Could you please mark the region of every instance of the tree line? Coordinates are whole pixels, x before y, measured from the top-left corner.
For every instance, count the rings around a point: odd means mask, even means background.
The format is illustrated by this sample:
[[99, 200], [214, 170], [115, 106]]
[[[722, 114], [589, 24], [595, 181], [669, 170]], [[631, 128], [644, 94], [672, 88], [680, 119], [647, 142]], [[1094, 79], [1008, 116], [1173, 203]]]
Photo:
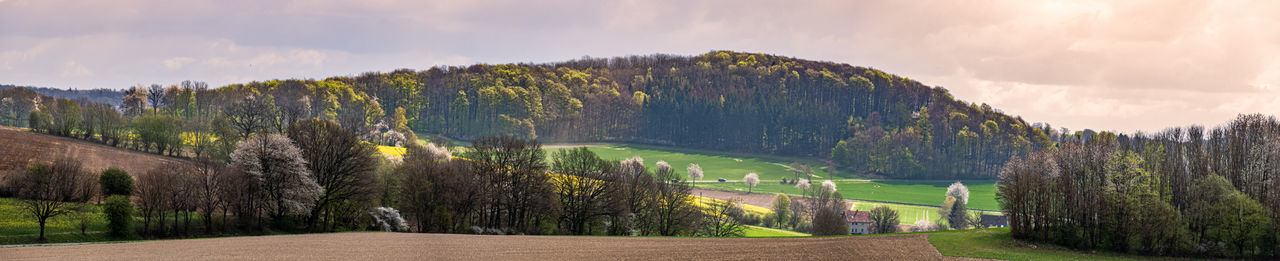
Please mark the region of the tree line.
[[1093, 136], [1075, 137], [1057, 147], [1010, 160], [1001, 171], [997, 196], [1008, 217], [1014, 237], [1050, 242], [1081, 249], [1105, 249], [1155, 254], [1239, 257], [1274, 257], [1280, 247], [1280, 159], [1280, 123], [1273, 117], [1254, 114], [1240, 116], [1224, 126], [1207, 130], [1203, 127], [1172, 128], [1158, 133], [1129, 135], [1104, 132]]
[[703, 209], [688, 192], [692, 184], [677, 176], [665, 161], [648, 168], [639, 157], [622, 161], [605, 161], [584, 148], [556, 151], [549, 162], [539, 143], [508, 136], [479, 138], [458, 158], [441, 146], [412, 143], [403, 159], [381, 157], [374, 146], [332, 120], [313, 118], [292, 123], [283, 133], [259, 131], [236, 143], [228, 159], [222, 160], [205, 155], [188, 162], [171, 163], [134, 176], [112, 168], [99, 174], [90, 172], [73, 159], [63, 159], [7, 174], [0, 193], [15, 196], [32, 205], [31, 210], [43, 226], [45, 220], [80, 211], [92, 199], [105, 200], [113, 234], [128, 235], [137, 232], [149, 237], [182, 237], [269, 230], [298, 232], [382, 229], [394, 231], [495, 234], [657, 235], [670, 236], [742, 236], [743, 213], [740, 203], [725, 202]]

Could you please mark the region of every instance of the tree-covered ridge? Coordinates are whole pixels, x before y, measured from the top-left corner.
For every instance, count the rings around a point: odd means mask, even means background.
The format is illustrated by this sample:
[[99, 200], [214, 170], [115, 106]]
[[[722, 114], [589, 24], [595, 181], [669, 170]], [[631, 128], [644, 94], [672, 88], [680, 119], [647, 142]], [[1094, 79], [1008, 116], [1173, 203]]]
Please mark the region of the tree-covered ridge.
[[[147, 119], [151, 126], [181, 126], [184, 132], [231, 132], [246, 134], [269, 128], [279, 132], [298, 120], [316, 117], [331, 119], [366, 139], [385, 145], [410, 138], [417, 131], [464, 139], [493, 135], [510, 135], [547, 142], [608, 141], [654, 144], [726, 151], [829, 158], [848, 171], [871, 176], [932, 179], [995, 178], [998, 167], [1012, 155], [1020, 155], [1054, 144], [1049, 126], [1033, 126], [990, 107], [956, 100], [946, 90], [870, 68], [762, 54], [716, 51], [696, 56], [657, 55], [583, 59], [547, 64], [513, 64], [436, 67], [421, 71], [407, 69], [317, 80], [276, 80], [252, 82], [210, 89], [203, 83], [189, 81], [169, 86], [154, 84], [126, 89], [119, 108], [126, 118], [164, 114], [175, 119]], [[9, 125], [22, 126], [41, 100], [16, 96], [0, 106], [0, 113]], [[47, 126], [57, 125], [45, 111]], [[79, 132], [91, 138], [95, 130], [87, 129]]]
[[60, 89], [40, 87], [20, 86], [14, 85], [0, 84], [0, 90], [14, 89], [17, 88], [28, 89], [45, 96], [74, 100], [80, 100], [82, 99], [95, 102], [115, 105], [119, 105], [123, 96], [123, 92], [118, 90], [108, 89], [103, 88], [97, 89], [82, 90], [70, 89]]
[[1012, 155], [1018, 155], [1053, 144], [1043, 130], [985, 105], [972, 104], [954, 99], [947, 90], [869, 68], [762, 54], [716, 51], [693, 57], [659, 55], [585, 59], [546, 64], [473, 65], [466, 67], [438, 67], [423, 71], [404, 70], [328, 79], [345, 82], [378, 98], [384, 112], [404, 107], [412, 129], [465, 139], [484, 135], [510, 134], [552, 142], [571, 141], [625, 141], [740, 152], [826, 157], [858, 173], [908, 178], [993, 178], [999, 166]]

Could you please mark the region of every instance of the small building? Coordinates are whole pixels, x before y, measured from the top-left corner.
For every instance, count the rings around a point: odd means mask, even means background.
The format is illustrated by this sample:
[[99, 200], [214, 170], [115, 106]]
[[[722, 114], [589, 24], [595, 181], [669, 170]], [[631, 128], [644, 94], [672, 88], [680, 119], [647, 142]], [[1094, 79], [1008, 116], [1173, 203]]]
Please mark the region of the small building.
[[850, 225], [850, 234], [871, 234], [872, 221], [870, 218], [870, 213], [866, 211], [846, 210], [844, 215], [846, 220]]
[[985, 228], [998, 228], [1007, 226], [1007, 218], [1002, 215], [994, 215], [982, 214], [980, 225]]

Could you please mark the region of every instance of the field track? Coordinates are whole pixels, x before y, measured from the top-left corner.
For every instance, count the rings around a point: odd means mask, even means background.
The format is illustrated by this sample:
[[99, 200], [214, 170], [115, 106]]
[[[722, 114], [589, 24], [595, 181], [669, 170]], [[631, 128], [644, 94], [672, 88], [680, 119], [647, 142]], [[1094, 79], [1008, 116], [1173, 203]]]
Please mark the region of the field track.
[[359, 233], [316, 234], [157, 241], [67, 246], [0, 248], [0, 257], [9, 260], [281, 260], [594, 260], [803, 260], [946, 260], [927, 240], [925, 234], [815, 238], [737, 238], [729, 239], [689, 238], [534, 236], [486, 236], [470, 235], [367, 232]]
[[87, 169], [95, 172], [112, 167], [121, 168], [134, 175], [144, 172], [159, 166], [165, 162], [182, 162], [176, 159], [140, 152], [122, 149], [86, 141], [63, 137], [33, 133], [10, 127], [0, 127], [0, 172], [11, 169], [24, 169], [37, 162], [50, 162], [59, 157], [65, 156], [80, 160]]

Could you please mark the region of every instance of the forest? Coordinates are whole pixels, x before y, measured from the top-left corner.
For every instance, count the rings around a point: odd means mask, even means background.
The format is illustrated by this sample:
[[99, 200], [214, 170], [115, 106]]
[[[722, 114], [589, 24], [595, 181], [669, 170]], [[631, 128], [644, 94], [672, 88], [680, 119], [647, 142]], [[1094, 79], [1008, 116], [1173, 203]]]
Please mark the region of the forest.
[[[218, 127], [220, 112], [229, 111], [224, 122], [263, 121], [278, 131], [297, 119], [323, 116], [337, 120], [354, 132], [371, 133], [390, 143], [418, 132], [465, 140], [492, 135], [508, 135], [545, 142], [603, 141], [663, 145], [722, 151], [827, 158], [848, 172], [871, 177], [919, 179], [994, 179], [1008, 157], [1040, 150], [1071, 134], [1044, 124], [1032, 124], [984, 104], [967, 103], [953, 98], [945, 88], [926, 86], [913, 80], [870, 68], [762, 54], [715, 51], [696, 56], [656, 55], [582, 59], [555, 63], [445, 66], [419, 71], [406, 69], [385, 73], [375, 72], [317, 80], [276, 80], [235, 84], [215, 89], [191, 80], [177, 85], [141, 85], [125, 90], [118, 109], [128, 116], [154, 115], [159, 122], [171, 121], [162, 115], [194, 123], [184, 126], [197, 132]], [[38, 94], [13, 89], [0, 91], [0, 121], [9, 126], [29, 126], [29, 111], [57, 102], [33, 100]], [[241, 119], [227, 109], [259, 109], [274, 114], [260, 119]], [[86, 112], [94, 110], [85, 98], [76, 102]], [[50, 118], [45, 116], [45, 126], [57, 125]], [[241, 134], [253, 132], [236, 126]], [[152, 141], [142, 146], [155, 147]]]
[[1055, 148], [1044, 150], [1010, 160], [1000, 173], [997, 196], [1008, 218], [1014, 237], [1049, 242], [1081, 249], [1103, 249], [1165, 255], [1240, 257], [1276, 257], [1280, 245], [1280, 124], [1274, 117], [1255, 114], [1240, 116], [1226, 125], [1210, 129], [1199, 126], [1172, 128], [1153, 134], [1119, 134], [1104, 132], [1090, 138], [1074, 138]]

